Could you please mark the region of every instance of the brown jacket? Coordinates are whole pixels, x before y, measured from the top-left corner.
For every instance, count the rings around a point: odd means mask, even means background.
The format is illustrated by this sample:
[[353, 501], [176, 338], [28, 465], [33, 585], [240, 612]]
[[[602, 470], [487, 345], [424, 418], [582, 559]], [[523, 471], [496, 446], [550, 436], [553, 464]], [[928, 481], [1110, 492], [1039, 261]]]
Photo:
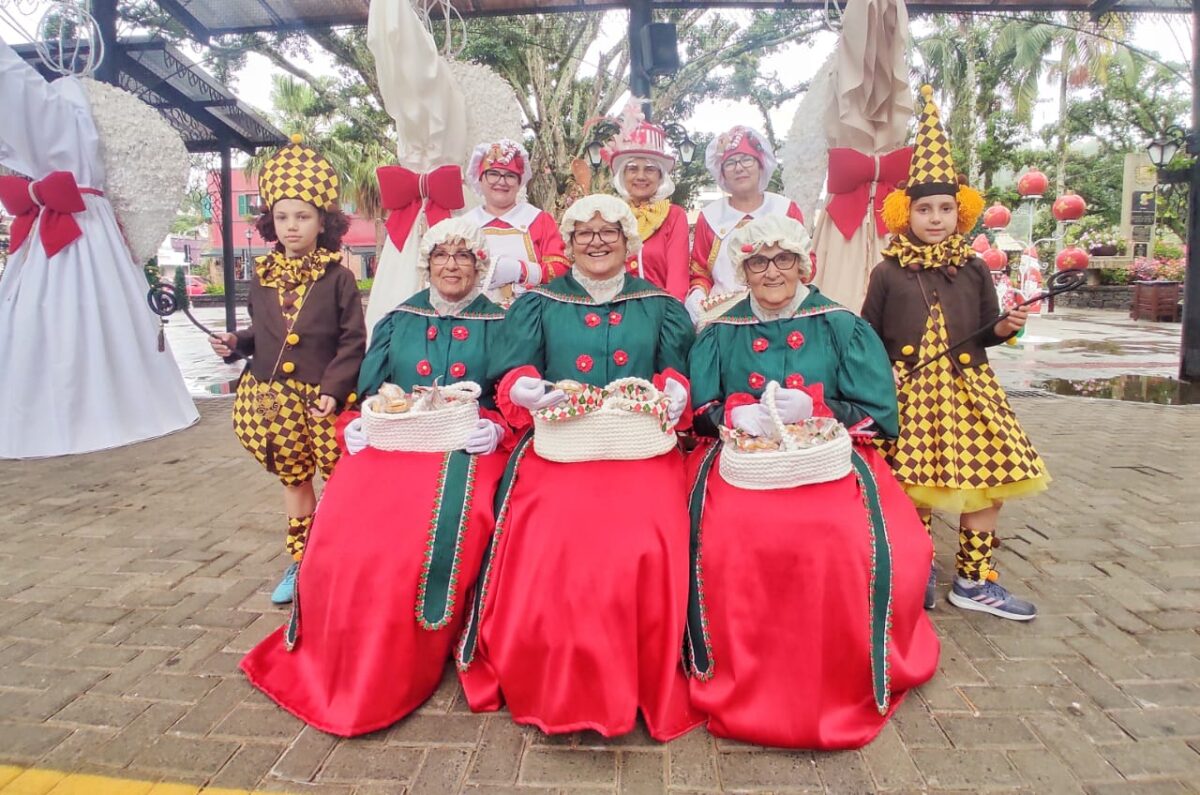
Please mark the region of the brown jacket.
[[237, 352], [252, 359], [251, 371], [256, 379], [264, 381], [274, 378], [292, 378], [303, 383], [319, 385], [321, 394], [334, 397], [342, 407], [354, 389], [366, 347], [366, 330], [360, 295], [353, 274], [342, 265], [333, 262], [317, 281], [310, 284], [293, 329], [298, 338], [293, 345], [286, 341], [286, 324], [281, 310], [278, 289], [263, 286], [257, 278], [251, 284], [247, 306], [252, 325], [237, 331]]
[[[971, 259], [953, 275], [947, 267], [915, 271], [902, 267], [894, 258], [886, 258], [873, 269], [861, 315], [878, 332], [892, 362], [917, 363], [930, 308], [934, 302], [940, 301], [951, 346], [955, 345], [987, 323], [994, 322], [999, 314], [998, 299], [990, 272], [980, 258]], [[950, 357], [956, 367], [976, 367], [987, 362], [986, 348], [1004, 342], [1008, 337], [998, 337], [991, 327], [986, 332], [957, 350]]]

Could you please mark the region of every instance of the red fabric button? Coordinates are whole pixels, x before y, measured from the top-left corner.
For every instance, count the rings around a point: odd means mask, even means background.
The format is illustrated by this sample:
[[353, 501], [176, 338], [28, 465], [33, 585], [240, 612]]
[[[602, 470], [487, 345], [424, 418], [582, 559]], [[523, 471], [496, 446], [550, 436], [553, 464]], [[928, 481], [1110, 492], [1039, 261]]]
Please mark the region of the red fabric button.
[[438, 330], [436, 326], [431, 326], [427, 328], [426, 336], [428, 340], [435, 340], [438, 335]]
[[590, 371], [593, 366], [593, 359], [589, 355], [583, 354], [576, 359], [576, 366], [578, 370], [585, 373]]
[[752, 344], [753, 351], [760, 353], [766, 351], [769, 346], [769, 341], [764, 337], [759, 337], [754, 340]]
[[419, 375], [426, 376], [430, 375], [432, 372], [432, 366], [428, 360], [422, 360], [416, 364], [416, 369]]
[[621, 314], [615, 311], [609, 313], [608, 318], [609, 323], [614, 326], [619, 325], [623, 319]]
[[765, 385], [766, 381], [764, 376], [753, 371], [748, 378], [748, 383], [751, 388], [756, 389], [760, 389]]
[[787, 344], [793, 349], [797, 349], [804, 344], [805, 339], [802, 333], [798, 331], [792, 331], [787, 337]]
[[805, 382], [801, 374], [794, 373], [787, 376], [785, 380], [785, 387], [791, 389], [796, 389], [802, 387]]
[[466, 374], [466, 366], [461, 362], [454, 362], [449, 369], [450, 375], [457, 378], [460, 378]]
[[601, 324], [601, 319], [599, 315], [595, 313], [589, 313], [585, 315], [584, 321], [587, 326], [592, 327], [596, 327]]
[[617, 366], [624, 366], [628, 361], [628, 356], [626, 352], [622, 350], [616, 350], [613, 354], [613, 360]]
[[469, 330], [464, 326], [455, 326], [452, 330], [452, 335], [455, 340], [464, 341], [469, 338]]

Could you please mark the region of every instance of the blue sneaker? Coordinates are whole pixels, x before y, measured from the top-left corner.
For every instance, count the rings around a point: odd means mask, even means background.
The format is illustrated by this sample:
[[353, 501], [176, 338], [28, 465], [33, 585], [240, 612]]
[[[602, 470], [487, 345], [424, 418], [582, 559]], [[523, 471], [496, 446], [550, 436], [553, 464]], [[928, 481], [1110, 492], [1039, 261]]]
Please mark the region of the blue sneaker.
[[936, 565], [931, 563], [929, 576], [927, 582], [924, 599], [924, 609], [931, 610], [935, 608], [936, 604]]
[[1019, 621], [1031, 620], [1037, 616], [1036, 606], [1031, 602], [1017, 598], [996, 582], [985, 581], [978, 585], [966, 585], [961, 578], [956, 576], [947, 600], [955, 606], [963, 609], [984, 612], [1003, 618]]
[[298, 569], [298, 563], [293, 562], [286, 570], [281, 580], [271, 594], [271, 600], [274, 605], [283, 605], [291, 603], [294, 599], [296, 578]]

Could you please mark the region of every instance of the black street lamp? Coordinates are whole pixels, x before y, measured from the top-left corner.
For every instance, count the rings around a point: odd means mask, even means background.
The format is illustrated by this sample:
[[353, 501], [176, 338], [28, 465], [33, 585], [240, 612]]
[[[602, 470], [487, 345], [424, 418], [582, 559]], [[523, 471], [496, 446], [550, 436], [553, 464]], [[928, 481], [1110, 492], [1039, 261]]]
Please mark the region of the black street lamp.
[[1190, 175], [1170, 171], [1167, 168], [1181, 149], [1185, 150], [1188, 154], [1194, 154], [1197, 148], [1194, 135], [1177, 125], [1171, 125], [1164, 130], [1162, 134], [1151, 141], [1146, 148], [1147, 155], [1156, 169], [1159, 183], [1172, 184], [1189, 181]]

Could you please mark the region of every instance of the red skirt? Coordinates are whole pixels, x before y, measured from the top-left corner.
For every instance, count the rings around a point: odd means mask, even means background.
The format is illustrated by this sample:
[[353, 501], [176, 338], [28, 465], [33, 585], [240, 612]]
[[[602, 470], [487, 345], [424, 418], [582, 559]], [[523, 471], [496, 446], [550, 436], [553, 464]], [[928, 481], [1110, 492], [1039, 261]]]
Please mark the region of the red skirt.
[[[699, 591], [708, 643], [693, 631], [690, 635], [711, 654], [706, 679], [697, 671], [690, 680], [691, 702], [707, 714], [710, 733], [759, 745], [816, 749], [850, 749], [872, 741], [907, 691], [935, 675], [940, 644], [922, 605], [933, 552], [925, 527], [884, 461], [875, 451], [856, 448], [865, 479], [853, 473], [837, 481], [782, 490], [750, 491], [731, 486], [719, 475], [719, 461], [713, 459], [706, 482], [699, 542]], [[864, 481], [872, 475], [882, 515], [874, 542]], [[886, 630], [887, 589], [872, 593], [879, 576], [890, 562], [890, 631]], [[873, 664], [872, 610], [878, 611], [878, 662]], [[707, 448], [701, 448], [688, 462], [694, 480]], [[890, 550], [890, 560], [877, 557]]]
[[514, 720], [551, 734], [590, 729], [610, 738], [633, 730], [639, 708], [652, 737], [668, 742], [702, 723], [702, 717], [690, 707], [680, 655], [687, 597], [688, 526], [685, 464], [677, 451], [644, 461], [603, 461], [562, 464], [543, 460], [529, 446], [513, 454], [515, 471], [507, 507], [502, 509], [493, 554], [481, 581], [477, 628], [469, 625], [459, 656], [460, 677], [470, 706], [474, 711], [493, 711], [506, 702]]
[[[507, 458], [505, 453], [471, 457], [470, 489], [455, 494], [443, 454], [386, 452], [368, 447], [354, 456], [343, 456], [320, 501], [297, 582], [298, 635], [293, 649], [288, 651], [284, 628], [277, 630], [247, 654], [240, 666], [252, 683], [288, 711], [319, 730], [351, 737], [387, 727], [420, 706], [436, 689], [470, 606], [468, 596], [493, 529], [493, 498]], [[440, 498], [447, 523], [438, 549], [445, 553], [454, 544], [458, 574], [451, 574], [435, 611], [435, 576], [427, 570], [431, 537], [436, 523], [435, 504]]]

